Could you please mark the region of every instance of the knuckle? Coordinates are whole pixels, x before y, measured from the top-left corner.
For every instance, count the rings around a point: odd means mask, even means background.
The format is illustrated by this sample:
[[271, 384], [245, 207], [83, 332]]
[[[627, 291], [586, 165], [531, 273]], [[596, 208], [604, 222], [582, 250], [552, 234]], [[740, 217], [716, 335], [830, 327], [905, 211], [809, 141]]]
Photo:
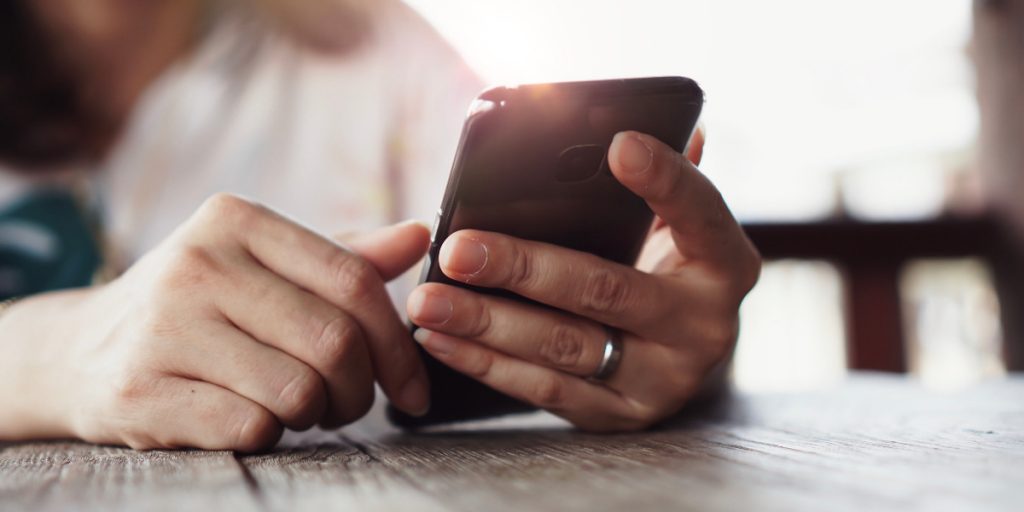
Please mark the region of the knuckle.
[[125, 371], [111, 378], [109, 393], [94, 413], [82, 418], [77, 427], [85, 440], [105, 442], [115, 439], [137, 449], [151, 449], [161, 447], [142, 426], [149, 421], [150, 409], [148, 405], [154, 398], [156, 383], [153, 376], [134, 371]]
[[253, 408], [252, 410], [235, 419], [234, 426], [231, 430], [231, 448], [243, 452], [254, 452], [272, 446], [280, 436], [282, 431], [281, 427], [273, 416], [265, 410]]
[[656, 176], [662, 176], [662, 182], [656, 186], [650, 188], [651, 194], [650, 199], [656, 202], [670, 201], [679, 196], [689, 166], [691, 165], [684, 155], [671, 151], [669, 157], [668, 164], [665, 168], [667, 172], [662, 172]]
[[111, 394], [113, 409], [121, 411], [133, 408], [153, 394], [155, 385], [154, 378], [145, 372], [134, 369], [124, 369], [111, 380]]
[[288, 381], [278, 394], [278, 400], [282, 407], [281, 418], [289, 422], [298, 422], [311, 425], [315, 418], [310, 417], [316, 412], [317, 408], [322, 406], [324, 398], [324, 391], [322, 381], [318, 374], [307, 368], [303, 368]]
[[469, 326], [467, 335], [471, 338], [480, 339], [485, 337], [491, 332], [493, 325], [493, 319], [491, 310], [483, 306], [476, 314], [470, 315]]
[[576, 327], [559, 323], [554, 326], [549, 337], [543, 340], [540, 347], [540, 356], [543, 361], [556, 367], [574, 369], [579, 367], [582, 357], [584, 344], [583, 333]]
[[482, 351], [467, 360], [465, 368], [466, 373], [479, 380], [485, 378], [491, 373], [495, 360], [494, 355], [486, 351]]
[[134, 450], [142, 451], [166, 448], [171, 448], [170, 444], [160, 442], [146, 432], [134, 427], [126, 427], [118, 430], [118, 438], [128, 446]]
[[105, 444], [113, 442], [124, 444], [135, 450], [148, 450], [164, 448], [170, 448], [170, 444], [157, 439], [159, 433], [153, 432], [146, 428], [135, 418], [130, 419], [120, 418], [113, 422], [85, 435], [82, 440], [100, 444]]
[[209, 220], [215, 220], [219, 222], [232, 221], [240, 221], [244, 222], [250, 218], [256, 213], [258, 209], [255, 203], [236, 195], [228, 193], [217, 193], [205, 200], [199, 210], [202, 216]]
[[352, 353], [355, 344], [359, 342], [360, 336], [357, 325], [345, 316], [337, 316], [316, 326], [310, 338], [313, 342], [316, 353], [321, 360], [327, 362], [332, 367], [340, 365]]
[[373, 267], [367, 262], [361, 258], [345, 251], [338, 251], [333, 257], [329, 266], [334, 290], [341, 296], [356, 299], [363, 299], [373, 295], [381, 284], [380, 278]]
[[582, 308], [588, 313], [603, 315], [615, 315], [624, 313], [628, 310], [631, 298], [629, 287], [624, 277], [619, 273], [606, 269], [600, 269], [586, 278], [580, 298]]
[[186, 245], [177, 249], [170, 255], [169, 260], [159, 278], [159, 289], [173, 289], [190, 288], [202, 285], [208, 282], [211, 277], [221, 271], [220, 266], [215, 257], [205, 248], [195, 245]]
[[535, 404], [542, 408], [548, 409], [557, 408], [561, 405], [564, 391], [564, 387], [562, 381], [558, 378], [554, 376], [546, 376], [537, 380], [534, 384], [531, 395]]
[[512, 251], [511, 263], [508, 267], [505, 284], [511, 288], [518, 289], [529, 288], [534, 276], [535, 269], [533, 261], [527, 250], [517, 249]]

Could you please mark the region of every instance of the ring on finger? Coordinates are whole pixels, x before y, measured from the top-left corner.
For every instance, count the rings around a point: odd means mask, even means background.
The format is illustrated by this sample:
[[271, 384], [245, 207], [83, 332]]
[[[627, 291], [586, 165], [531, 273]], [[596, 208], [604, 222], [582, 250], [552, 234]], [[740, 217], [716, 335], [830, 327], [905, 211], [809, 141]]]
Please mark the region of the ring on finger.
[[605, 329], [606, 337], [602, 360], [595, 372], [590, 376], [588, 380], [599, 383], [606, 382], [617, 370], [621, 362], [623, 350], [623, 344], [619, 336], [613, 329], [606, 327]]

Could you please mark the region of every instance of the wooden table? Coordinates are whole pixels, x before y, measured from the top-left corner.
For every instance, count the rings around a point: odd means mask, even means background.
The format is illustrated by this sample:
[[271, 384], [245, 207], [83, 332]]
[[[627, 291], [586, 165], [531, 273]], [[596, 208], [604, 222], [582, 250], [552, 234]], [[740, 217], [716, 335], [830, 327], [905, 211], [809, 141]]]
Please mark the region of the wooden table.
[[539, 413], [424, 434], [403, 434], [389, 429], [377, 414], [339, 432], [289, 433], [275, 452], [241, 457], [230, 452], [171, 451], [143, 452], [71, 442], [55, 442], [0, 445], [0, 510], [392, 510], [627, 511], [658, 510], [1024, 510], [1024, 375], [988, 383], [954, 394], [929, 393], [903, 377], [859, 373], [837, 387], [812, 393], [741, 395], [648, 432], [609, 436], [586, 435], [572, 430], [551, 416]]

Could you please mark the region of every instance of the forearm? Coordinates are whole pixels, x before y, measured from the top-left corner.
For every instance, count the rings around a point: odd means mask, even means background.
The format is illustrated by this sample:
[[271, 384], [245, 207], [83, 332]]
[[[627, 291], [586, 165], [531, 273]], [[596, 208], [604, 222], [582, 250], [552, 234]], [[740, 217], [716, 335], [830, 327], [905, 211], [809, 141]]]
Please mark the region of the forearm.
[[66, 413], [71, 405], [66, 394], [67, 384], [75, 377], [57, 369], [68, 367], [59, 362], [68, 357], [70, 340], [61, 340], [75, 331], [76, 315], [86, 293], [86, 289], [42, 294], [24, 299], [13, 304], [0, 314], [0, 345], [3, 355], [0, 359], [0, 440], [16, 440], [67, 437], [72, 435], [67, 424]]

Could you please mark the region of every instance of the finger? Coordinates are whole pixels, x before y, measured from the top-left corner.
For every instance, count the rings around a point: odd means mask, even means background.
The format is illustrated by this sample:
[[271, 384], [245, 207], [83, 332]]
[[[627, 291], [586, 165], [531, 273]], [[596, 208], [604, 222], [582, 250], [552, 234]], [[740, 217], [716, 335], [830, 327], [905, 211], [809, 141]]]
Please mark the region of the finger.
[[[326, 409], [320, 419], [324, 427], [335, 427], [357, 420], [371, 407], [373, 399], [373, 376], [370, 357], [363, 332], [355, 319], [337, 307], [283, 279], [255, 263], [241, 263], [241, 268], [228, 278], [228, 285], [235, 293], [225, 293], [215, 298], [216, 305], [229, 321], [261, 342], [286, 353], [311, 367], [322, 379], [326, 386]], [[256, 302], [249, 297], [260, 297]]]
[[385, 281], [389, 281], [399, 276], [422, 258], [429, 248], [430, 240], [429, 229], [417, 221], [407, 221], [402, 223], [367, 232], [340, 235], [334, 238], [372, 264]]
[[335, 243], [299, 225], [264, 207], [231, 195], [217, 195], [205, 204], [200, 214], [210, 216], [210, 223], [219, 227], [210, 243], [217, 243], [225, 239], [234, 240], [265, 267], [302, 288], [310, 291], [350, 314], [359, 324], [365, 335], [376, 377], [386, 395], [399, 408], [411, 414], [422, 414], [429, 406], [427, 377], [412, 340], [388, 297], [382, 278], [369, 263]]
[[703, 125], [699, 125], [695, 130], [685, 151], [686, 157], [694, 166], [699, 166], [702, 160], [703, 152], [706, 139], [706, 131]]
[[621, 132], [615, 136], [609, 151], [609, 161], [612, 172], [621, 183], [646, 201], [653, 211], [672, 228], [677, 246], [686, 258], [721, 264], [723, 258], [735, 258], [737, 245], [749, 243], [718, 191], [708, 179], [684, 157], [653, 137], [635, 132]]
[[478, 286], [504, 289], [538, 302], [594, 320], [599, 323], [657, 337], [665, 334], [650, 329], [663, 327], [666, 316], [677, 314], [673, 292], [663, 280], [629, 267], [608, 261], [594, 255], [544, 243], [524, 240], [496, 233], [464, 229], [449, 236], [442, 245], [439, 256], [440, 268], [451, 279]]
[[202, 334], [192, 334], [185, 349], [178, 343], [162, 345], [165, 352], [159, 360], [168, 361], [166, 371], [182, 377], [208, 382], [229, 390], [258, 404], [272, 413], [285, 426], [295, 429], [306, 429], [315, 424], [322, 416], [325, 408], [326, 398], [322, 379], [312, 368], [276, 349], [260, 343], [227, 323], [212, 322]]
[[446, 365], [500, 392], [563, 417], [580, 428], [596, 431], [632, 430], [640, 427], [646, 411], [639, 410], [635, 404], [609, 388], [591, 383], [571, 375], [523, 361], [465, 340], [425, 329], [418, 329], [415, 334], [417, 340], [433, 356]]
[[[596, 373], [602, 362], [609, 334], [603, 327], [581, 318], [508, 300], [482, 295], [455, 287], [429, 282], [415, 289], [409, 299], [409, 314], [416, 324], [431, 331], [475, 342], [521, 360], [581, 377], [589, 377]], [[672, 408], [670, 401], [696, 388], [704, 369], [704, 360], [685, 350], [681, 350], [626, 334], [610, 333], [622, 337], [623, 353], [617, 371], [603, 384], [652, 408]]]
[[235, 450], [243, 452], [253, 452], [272, 447], [281, 436], [282, 428], [271, 412], [256, 403], [230, 391], [210, 383], [176, 377], [167, 377], [153, 385], [154, 393], [144, 409], [140, 408], [139, 417], [124, 420], [134, 422], [134, 427], [127, 427], [124, 442], [137, 449], [193, 447], [210, 450]]
[[583, 377], [595, 374], [602, 361], [607, 335], [605, 329], [596, 323], [548, 309], [531, 306], [515, 301], [486, 296], [448, 285], [429, 283], [414, 289], [408, 300], [408, 312], [411, 320], [418, 326], [453, 336], [474, 341], [526, 361]]

